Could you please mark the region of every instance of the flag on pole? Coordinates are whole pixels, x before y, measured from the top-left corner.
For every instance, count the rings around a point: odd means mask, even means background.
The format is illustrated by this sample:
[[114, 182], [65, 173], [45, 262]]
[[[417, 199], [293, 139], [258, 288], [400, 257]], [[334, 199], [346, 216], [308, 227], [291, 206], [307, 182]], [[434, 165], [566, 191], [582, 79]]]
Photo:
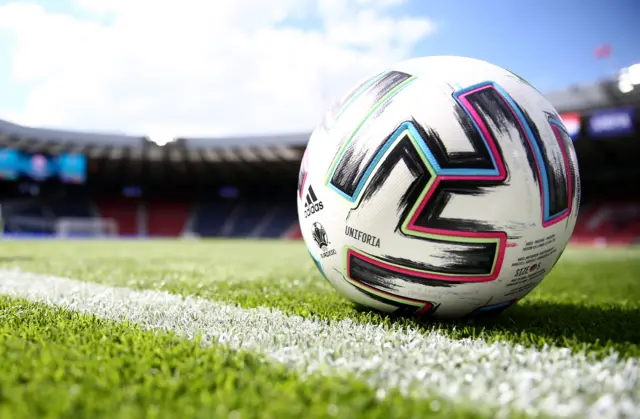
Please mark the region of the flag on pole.
[[602, 44], [595, 48], [594, 53], [596, 59], [605, 59], [610, 57], [612, 52], [612, 50], [611, 45], [607, 43], [608, 44]]

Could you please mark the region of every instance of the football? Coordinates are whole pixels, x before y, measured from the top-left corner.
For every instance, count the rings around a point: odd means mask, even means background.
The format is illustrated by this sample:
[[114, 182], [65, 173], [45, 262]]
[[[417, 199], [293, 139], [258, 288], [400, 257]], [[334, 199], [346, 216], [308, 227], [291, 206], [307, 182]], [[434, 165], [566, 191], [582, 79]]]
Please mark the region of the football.
[[580, 179], [575, 149], [560, 117], [548, 100], [527, 81], [499, 66], [471, 58], [441, 56], [406, 60], [359, 83], [330, 108], [310, 137], [300, 168], [297, 197], [299, 222], [305, 243], [320, 272], [342, 295], [359, 304], [385, 312], [424, 317], [453, 318], [485, 313], [496, 313], [514, 304], [534, 289], [552, 269], [563, 252], [575, 227], [580, 198]]

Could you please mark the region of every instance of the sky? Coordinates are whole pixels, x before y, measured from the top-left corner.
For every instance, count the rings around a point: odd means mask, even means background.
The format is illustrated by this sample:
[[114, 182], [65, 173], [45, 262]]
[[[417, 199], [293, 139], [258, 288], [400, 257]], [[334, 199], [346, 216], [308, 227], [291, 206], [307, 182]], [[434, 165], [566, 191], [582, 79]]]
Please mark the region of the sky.
[[[0, 118], [29, 126], [148, 135], [162, 143], [175, 136], [210, 136], [307, 131], [315, 127], [326, 108], [359, 80], [406, 58], [429, 55], [461, 55], [485, 60], [512, 70], [544, 92], [597, 81], [613, 74], [619, 68], [640, 62], [640, 0], [119, 0], [0, 0]], [[595, 60], [594, 49], [605, 42], [613, 48], [608, 60]]]

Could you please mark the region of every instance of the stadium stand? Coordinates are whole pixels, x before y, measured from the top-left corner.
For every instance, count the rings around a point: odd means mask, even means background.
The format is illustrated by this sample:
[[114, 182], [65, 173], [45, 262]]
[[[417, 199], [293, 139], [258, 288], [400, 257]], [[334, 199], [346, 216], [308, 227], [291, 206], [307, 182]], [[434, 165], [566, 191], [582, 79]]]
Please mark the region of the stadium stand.
[[259, 231], [257, 235], [261, 237], [267, 237], [272, 238], [281, 237], [285, 237], [289, 230], [293, 226], [298, 226], [297, 219], [297, 213], [295, 205], [281, 205], [273, 208], [270, 217], [263, 220], [264, 224], [263, 229]]
[[[179, 236], [224, 237], [284, 237], [295, 239], [301, 237], [294, 198], [300, 161], [309, 133], [223, 138], [178, 138], [163, 146], [155, 145], [148, 137], [117, 134], [78, 132], [27, 127], [0, 120], [0, 152], [15, 150], [35, 162], [67, 154], [86, 157], [86, 178], [69, 183], [53, 175], [38, 178], [26, 173], [13, 174], [0, 153], [0, 198], [5, 231], [10, 235], [54, 235], [58, 220], [114, 220], [119, 235], [131, 237], [174, 237]], [[559, 111], [572, 135], [580, 163], [584, 201], [574, 236], [575, 242], [593, 244], [628, 244], [640, 241], [640, 196], [637, 185], [640, 180], [640, 169], [636, 156], [640, 155], [640, 136], [638, 130], [640, 102], [640, 88], [623, 94], [613, 79], [586, 86], [574, 87], [546, 95]]]
[[212, 237], [221, 236], [225, 223], [232, 213], [235, 207], [233, 203], [202, 203], [197, 206], [195, 213], [195, 220], [193, 228], [194, 232], [203, 237]]
[[621, 244], [623, 245], [635, 243], [640, 237], [640, 201], [620, 200], [617, 196], [609, 199], [600, 201], [583, 207], [574, 232], [573, 240], [577, 243], [603, 245]]
[[144, 203], [146, 207], [146, 231], [148, 236], [170, 237], [181, 236], [183, 233], [191, 215], [191, 207], [190, 203], [151, 200]]
[[100, 200], [97, 202], [98, 212], [100, 217], [115, 220], [118, 226], [119, 234], [123, 236], [137, 236], [140, 230], [138, 217], [140, 205], [140, 202], [124, 198], [117, 198], [112, 197]]

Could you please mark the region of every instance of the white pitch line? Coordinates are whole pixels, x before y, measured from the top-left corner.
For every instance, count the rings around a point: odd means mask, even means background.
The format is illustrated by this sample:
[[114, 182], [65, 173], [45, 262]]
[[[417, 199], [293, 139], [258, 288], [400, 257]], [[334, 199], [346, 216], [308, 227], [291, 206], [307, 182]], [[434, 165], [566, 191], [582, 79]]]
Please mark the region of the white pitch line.
[[600, 361], [562, 348], [534, 349], [502, 342], [492, 343], [474, 339], [452, 339], [439, 332], [426, 333], [406, 327], [362, 324], [349, 320], [331, 322], [288, 315], [268, 308], [248, 309], [195, 297], [183, 297], [160, 291], [139, 291], [17, 271], [0, 270], [0, 294], [26, 299], [119, 321], [131, 321], [149, 329], [162, 329], [176, 332], [190, 338], [200, 334], [205, 341], [253, 351], [297, 369], [301, 374], [314, 373], [331, 374], [350, 373], [365, 380], [384, 395], [384, 389], [397, 388], [414, 397], [441, 396], [463, 404], [497, 408], [503, 417], [513, 409], [535, 415], [541, 413], [553, 416], [574, 416], [594, 418], [640, 417], [640, 365], [638, 359], [620, 359], [614, 354]]

